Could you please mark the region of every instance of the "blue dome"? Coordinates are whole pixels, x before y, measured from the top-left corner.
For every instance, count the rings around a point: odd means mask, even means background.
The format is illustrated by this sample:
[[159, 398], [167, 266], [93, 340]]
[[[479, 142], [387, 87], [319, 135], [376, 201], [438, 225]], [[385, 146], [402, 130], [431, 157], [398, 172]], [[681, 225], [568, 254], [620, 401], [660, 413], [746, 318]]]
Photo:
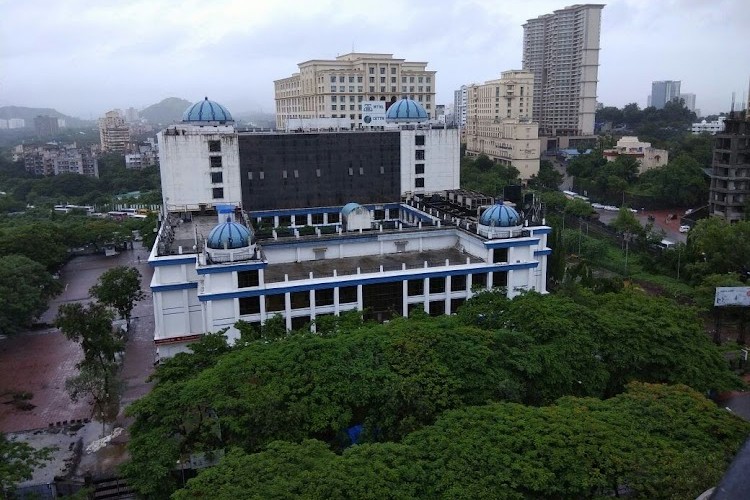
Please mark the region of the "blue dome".
[[211, 249], [235, 249], [249, 246], [251, 242], [253, 233], [250, 229], [243, 225], [232, 221], [227, 218], [227, 221], [214, 227], [209, 234], [206, 243], [207, 247]]
[[428, 117], [427, 113], [423, 107], [419, 102], [407, 98], [403, 98], [393, 103], [388, 109], [386, 116], [386, 121], [391, 122], [417, 122], [426, 121]]
[[216, 122], [229, 122], [233, 121], [232, 117], [228, 110], [223, 106], [215, 102], [210, 100], [206, 97], [203, 101], [198, 102], [189, 107], [183, 114], [182, 122], [205, 122], [209, 121]]
[[341, 210], [341, 215], [343, 216], [347, 216], [351, 213], [357, 209], [361, 207], [361, 205], [357, 203], [351, 202], [343, 206]]
[[521, 226], [521, 220], [519, 215], [515, 209], [507, 205], [501, 204], [496, 204], [483, 212], [480, 218], [479, 223], [486, 226], [505, 227]]

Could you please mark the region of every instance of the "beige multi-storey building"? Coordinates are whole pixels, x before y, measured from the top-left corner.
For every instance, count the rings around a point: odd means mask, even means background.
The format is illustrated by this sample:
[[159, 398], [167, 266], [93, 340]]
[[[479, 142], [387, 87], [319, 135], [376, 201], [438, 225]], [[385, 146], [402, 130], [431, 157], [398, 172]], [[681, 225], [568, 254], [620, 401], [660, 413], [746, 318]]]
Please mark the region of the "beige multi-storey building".
[[125, 153], [128, 147], [130, 140], [130, 129], [121, 115], [118, 111], [114, 110], [106, 113], [104, 117], [99, 119], [99, 127], [101, 148], [103, 152], [110, 152]]
[[436, 88], [435, 79], [436, 72], [426, 69], [428, 62], [409, 62], [402, 59], [395, 59], [392, 54], [362, 53], [350, 53], [338, 57], [334, 60], [311, 60], [297, 64], [300, 71], [289, 77], [274, 81], [276, 109], [276, 126], [280, 129], [286, 128], [288, 119], [338, 118], [345, 120], [351, 129], [361, 126], [361, 101], [386, 101], [386, 107], [404, 96], [417, 101], [423, 105], [430, 118], [434, 117]]
[[[539, 124], [540, 133], [545, 136], [584, 136], [593, 134], [595, 113], [600, 43], [601, 13], [604, 4], [584, 4], [570, 6], [528, 21], [524, 24], [523, 55], [523, 69], [534, 72], [534, 101], [532, 116]], [[561, 147], [572, 143], [566, 141]]]
[[515, 167], [519, 172], [522, 180], [526, 180], [539, 172], [540, 150], [540, 143], [537, 124], [530, 119], [533, 102], [534, 74], [527, 71], [512, 70], [503, 72], [500, 79], [488, 81], [483, 84], [474, 84], [467, 86], [465, 139], [467, 155], [474, 156], [484, 154], [499, 163]]

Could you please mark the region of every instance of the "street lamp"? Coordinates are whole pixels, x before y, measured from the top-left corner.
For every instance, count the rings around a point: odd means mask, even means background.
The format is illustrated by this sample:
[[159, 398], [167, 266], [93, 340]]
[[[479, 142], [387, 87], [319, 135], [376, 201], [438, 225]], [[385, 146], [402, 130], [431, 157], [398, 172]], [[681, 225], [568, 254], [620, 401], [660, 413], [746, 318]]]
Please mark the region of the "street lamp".
[[634, 235], [631, 233], [626, 231], [623, 235], [623, 236], [625, 243], [625, 277], [627, 277], [628, 273], [628, 258], [629, 244]]

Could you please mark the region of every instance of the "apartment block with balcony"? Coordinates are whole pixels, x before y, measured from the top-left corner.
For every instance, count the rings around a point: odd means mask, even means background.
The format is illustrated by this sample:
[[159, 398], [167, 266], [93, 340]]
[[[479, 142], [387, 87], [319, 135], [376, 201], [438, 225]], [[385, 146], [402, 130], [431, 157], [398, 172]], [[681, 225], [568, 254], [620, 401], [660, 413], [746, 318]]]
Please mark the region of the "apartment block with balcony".
[[127, 151], [130, 140], [130, 129], [121, 115], [117, 110], [106, 112], [105, 116], [99, 119], [100, 143], [102, 152], [111, 152], [124, 154]]
[[467, 86], [466, 120], [464, 137], [468, 156], [486, 155], [500, 164], [511, 166], [519, 170], [521, 179], [525, 181], [539, 172], [540, 151], [539, 128], [537, 123], [531, 121], [531, 112], [533, 105], [534, 74], [528, 71], [510, 70], [502, 73], [500, 79], [488, 81], [483, 84], [474, 84]]
[[528, 21], [524, 24], [523, 55], [523, 69], [534, 73], [534, 102], [532, 110], [533, 120], [539, 123], [540, 134], [546, 136], [592, 136], [594, 127], [600, 44], [601, 12], [604, 6], [600, 4], [586, 4], [567, 7]]
[[731, 223], [737, 222], [745, 219], [747, 206], [750, 201], [750, 121], [740, 114], [736, 117], [732, 116], [724, 121], [725, 127], [724, 131], [717, 133], [714, 140], [714, 145], [709, 196], [709, 213], [713, 216], [720, 217]]
[[299, 72], [287, 77], [274, 81], [276, 109], [276, 128], [285, 130], [289, 119], [333, 118], [344, 120], [348, 127], [354, 129], [362, 126], [361, 102], [366, 101], [385, 101], [387, 107], [404, 96], [421, 103], [431, 119], [435, 117], [436, 71], [427, 70], [427, 62], [412, 62], [394, 58], [392, 54], [364, 53], [350, 53], [338, 57], [334, 60], [310, 60], [298, 64]]
[[99, 176], [97, 159], [90, 150], [83, 148], [78, 148], [76, 144], [60, 144], [53, 143], [42, 145], [19, 145], [15, 147], [13, 157], [14, 161], [24, 160], [25, 169], [32, 174], [48, 176], [70, 173], [95, 177]]

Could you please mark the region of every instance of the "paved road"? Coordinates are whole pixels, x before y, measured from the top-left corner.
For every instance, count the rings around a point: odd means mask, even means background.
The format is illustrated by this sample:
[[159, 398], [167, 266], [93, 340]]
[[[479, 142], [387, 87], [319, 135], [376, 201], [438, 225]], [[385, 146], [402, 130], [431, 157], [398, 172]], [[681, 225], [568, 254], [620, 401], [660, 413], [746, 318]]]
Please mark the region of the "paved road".
[[[635, 215], [644, 226], [648, 223], [648, 216], [653, 214], [655, 229], [663, 230], [665, 234], [665, 238], [674, 242], [678, 242], [685, 243], [687, 239], [687, 234], [679, 232], [680, 221], [679, 220], [680, 211], [676, 209], [675, 210], [645, 211], [640, 211]], [[608, 224], [617, 217], [618, 212], [614, 211], [609, 211], [602, 209], [596, 209], [596, 212], [599, 214], [601, 222]], [[668, 220], [667, 217], [670, 213], [675, 213], [678, 217], [672, 220]]]
[[[41, 330], [23, 333], [0, 340], [0, 396], [0, 403], [10, 401], [12, 393], [27, 392], [33, 396], [28, 402], [34, 407], [23, 411], [12, 404], [0, 404], [0, 429], [3, 433], [32, 429], [45, 428], [52, 423], [88, 418], [92, 412], [86, 402], [72, 403], [64, 387], [66, 379], [76, 374], [76, 363], [82, 358], [79, 345], [69, 341], [53, 327]], [[144, 277], [144, 289], [148, 290], [152, 270], [144, 263], [138, 266], [137, 255], [145, 256], [145, 250], [124, 252], [114, 257], [106, 257], [99, 255], [73, 258], [63, 269], [60, 278], [66, 290], [49, 304], [49, 309], [39, 318], [43, 322], [52, 324], [60, 304], [75, 301], [90, 301], [88, 290], [105, 270], [118, 265], [133, 265], [139, 268]], [[153, 316], [150, 293], [148, 299], [137, 305], [134, 311], [136, 318], [134, 333], [135, 340], [127, 344], [123, 374], [130, 387], [125, 395], [127, 403], [148, 390], [144, 379], [151, 373], [154, 356], [153, 339]]]

